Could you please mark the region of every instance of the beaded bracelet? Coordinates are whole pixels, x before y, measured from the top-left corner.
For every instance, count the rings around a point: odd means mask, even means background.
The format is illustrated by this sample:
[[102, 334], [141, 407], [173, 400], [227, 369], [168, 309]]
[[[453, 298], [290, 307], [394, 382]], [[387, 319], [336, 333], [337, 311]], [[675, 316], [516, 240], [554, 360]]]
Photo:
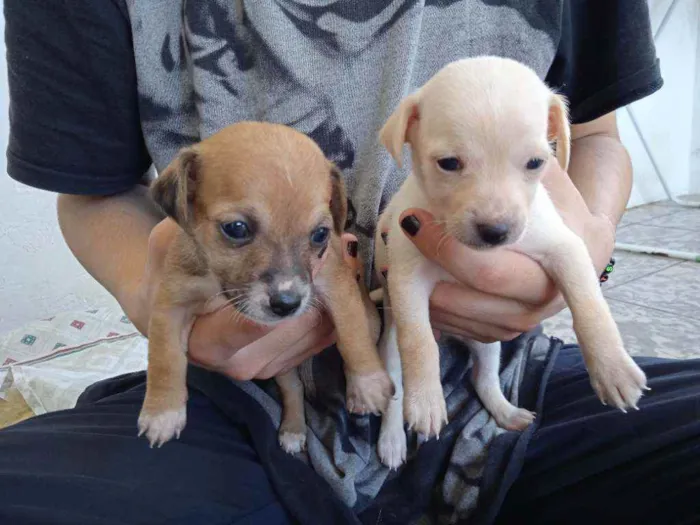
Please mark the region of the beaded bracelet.
[[613, 272], [615, 263], [615, 259], [611, 257], [610, 261], [605, 268], [600, 276], [599, 280], [601, 284], [607, 282], [609, 278], [609, 275]]

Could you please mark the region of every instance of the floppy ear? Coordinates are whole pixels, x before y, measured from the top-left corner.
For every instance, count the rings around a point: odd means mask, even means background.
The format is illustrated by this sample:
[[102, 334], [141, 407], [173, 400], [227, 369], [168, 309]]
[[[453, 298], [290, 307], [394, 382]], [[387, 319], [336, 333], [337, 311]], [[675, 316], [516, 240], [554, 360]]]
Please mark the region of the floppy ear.
[[407, 135], [410, 125], [419, 118], [418, 111], [418, 94], [414, 93], [404, 98], [398, 107], [392, 114], [379, 132], [379, 137], [380, 141], [393, 157], [399, 167], [402, 167], [403, 153], [402, 155], [403, 145], [408, 139]]
[[568, 170], [570, 151], [570, 128], [566, 101], [563, 96], [556, 94], [552, 94], [550, 101], [548, 121], [548, 137], [549, 141], [556, 140], [556, 157], [561, 167], [564, 171]]
[[343, 234], [347, 213], [347, 201], [344, 181], [341, 171], [334, 165], [332, 165], [330, 174], [331, 186], [331, 190], [330, 209], [333, 220], [334, 230], [339, 235]]
[[193, 211], [192, 207], [195, 194], [199, 161], [198, 153], [194, 146], [180, 151], [176, 157], [151, 186], [150, 193], [152, 198], [166, 214], [175, 220], [181, 227], [187, 231], [191, 225]]

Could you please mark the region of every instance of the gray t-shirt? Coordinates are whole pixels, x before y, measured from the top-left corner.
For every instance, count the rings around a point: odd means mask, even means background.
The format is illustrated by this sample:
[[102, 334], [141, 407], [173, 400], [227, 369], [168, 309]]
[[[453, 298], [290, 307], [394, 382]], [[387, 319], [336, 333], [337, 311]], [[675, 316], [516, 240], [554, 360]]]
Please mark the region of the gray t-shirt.
[[[369, 265], [377, 216], [404, 179], [411, 164], [401, 171], [377, 142], [378, 131], [400, 100], [452, 60], [484, 54], [505, 56], [524, 62], [569, 98], [574, 122], [591, 120], [657, 90], [661, 84], [645, 0], [620, 3], [572, 0], [119, 0], [57, 2], [5, 0], [11, 108], [11, 133], [8, 154], [9, 175], [27, 184], [62, 193], [110, 195], [135, 186], [151, 165], [161, 171], [180, 149], [240, 120], [262, 120], [290, 125], [312, 137], [344, 172], [351, 202], [351, 225]], [[463, 347], [442, 341], [442, 373], [450, 420], [440, 442], [419, 448], [411, 440], [411, 468], [391, 474], [378, 461], [375, 450], [378, 419], [349, 416], [343, 407], [344, 385], [338, 354], [329, 350], [300, 368], [306, 389], [309, 432], [307, 462], [326, 479], [343, 501], [358, 511], [370, 512], [378, 500], [382, 522], [406, 523], [430, 505], [432, 516], [444, 522], [487, 516], [508, 486], [496, 472], [518, 472], [508, 453], [520, 437], [498, 429], [474, 395], [468, 380], [471, 363]], [[538, 333], [526, 335], [505, 347], [501, 384], [511, 401], [534, 410], [555, 342]], [[281, 415], [273, 385], [247, 383], [241, 384], [277, 424]], [[411, 483], [396, 483], [404, 475]]]

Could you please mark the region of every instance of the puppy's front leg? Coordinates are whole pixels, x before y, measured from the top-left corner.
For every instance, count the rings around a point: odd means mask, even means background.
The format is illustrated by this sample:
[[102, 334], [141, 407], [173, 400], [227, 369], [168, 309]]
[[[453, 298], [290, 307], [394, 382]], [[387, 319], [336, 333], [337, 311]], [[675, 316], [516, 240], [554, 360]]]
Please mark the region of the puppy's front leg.
[[565, 225], [543, 189], [539, 189], [536, 202], [533, 206], [534, 214], [525, 237], [522, 241], [523, 252], [536, 258], [557, 284], [572, 312], [574, 328], [590, 375], [592, 386], [603, 403], [608, 403], [624, 411], [626, 407], [636, 407], [646, 385], [646, 376], [625, 350], [620, 333], [601, 290], [594, 266], [584, 241]]
[[340, 247], [334, 242], [322, 271], [323, 281], [322, 290], [326, 299], [326, 306], [333, 319], [337, 335], [337, 345], [344, 362], [347, 386], [346, 391], [346, 400], [348, 411], [358, 414], [375, 413], [384, 412], [394, 392], [394, 386], [380, 360], [368, 313], [376, 315], [376, 311], [368, 311], [362, 298], [360, 289], [353, 274], [342, 260], [339, 252]]
[[572, 313], [574, 329], [581, 347], [594, 389], [603, 403], [608, 403], [624, 411], [626, 407], [636, 407], [646, 385], [646, 376], [625, 350], [620, 333], [600, 288], [587, 248], [581, 239], [571, 232], [569, 239], [554, 250], [547, 263], [553, 277], [558, 284]]
[[446, 406], [441, 383], [439, 349], [431, 328], [429, 310], [429, 298], [439, 277], [438, 273], [432, 264], [423, 259], [408, 257], [402, 261], [392, 257], [388, 273], [387, 281], [393, 316], [396, 322], [398, 346], [401, 358], [404, 394], [404, 417], [410, 428], [427, 437], [438, 436], [447, 420]]
[[149, 347], [146, 396], [138, 420], [139, 436], [145, 434], [152, 446], [161, 446], [174, 437], [178, 438], [186, 423], [187, 387], [186, 383], [187, 361], [187, 338], [194, 319], [190, 310], [186, 306], [160, 305], [153, 310], [149, 325]]
[[286, 452], [293, 454], [300, 452], [305, 448], [306, 442], [306, 430], [304, 400], [304, 388], [299, 376], [297, 368], [296, 367], [284, 374], [275, 377], [281, 393], [283, 409], [282, 419], [279, 431], [279, 443]]

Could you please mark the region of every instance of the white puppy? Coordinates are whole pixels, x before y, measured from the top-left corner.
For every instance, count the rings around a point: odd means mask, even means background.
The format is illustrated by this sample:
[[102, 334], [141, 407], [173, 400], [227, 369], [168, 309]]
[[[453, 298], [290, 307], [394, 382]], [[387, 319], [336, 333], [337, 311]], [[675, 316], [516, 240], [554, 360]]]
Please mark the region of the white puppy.
[[[397, 390], [382, 423], [378, 451], [383, 464], [395, 468], [405, 460], [406, 444], [403, 422], [425, 437], [437, 436], [448, 419], [440, 378], [439, 350], [430, 327], [429, 298], [438, 281], [453, 280], [444, 270], [426, 259], [400, 229], [398, 218], [405, 209], [414, 207], [426, 209], [445, 225], [447, 232], [469, 247], [483, 249], [506, 245], [538, 261], [557, 284], [572, 312], [575, 329], [594, 388], [601, 401], [620, 408], [635, 407], [646, 385], [645, 375], [624, 349], [621, 337], [600, 289], [598, 278], [584, 242], [564, 224], [540, 181], [546, 163], [557, 161], [565, 171], [568, 166], [570, 133], [565, 101], [550, 90], [531, 69], [514, 61], [490, 56], [456, 61], [443, 68], [417, 92], [404, 99], [380, 132], [381, 141], [401, 166], [403, 143], [410, 143], [413, 170], [380, 219], [376, 241], [376, 265], [384, 286], [385, 328], [379, 348]], [[499, 383], [500, 343], [486, 344], [465, 340], [474, 357], [473, 383], [481, 401], [501, 428], [523, 429], [533, 421], [534, 414], [512, 405], [504, 396]], [[549, 145], [556, 139], [556, 160]]]

